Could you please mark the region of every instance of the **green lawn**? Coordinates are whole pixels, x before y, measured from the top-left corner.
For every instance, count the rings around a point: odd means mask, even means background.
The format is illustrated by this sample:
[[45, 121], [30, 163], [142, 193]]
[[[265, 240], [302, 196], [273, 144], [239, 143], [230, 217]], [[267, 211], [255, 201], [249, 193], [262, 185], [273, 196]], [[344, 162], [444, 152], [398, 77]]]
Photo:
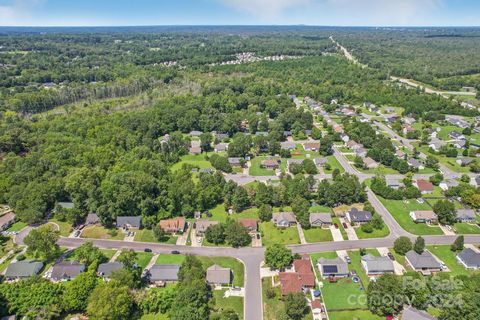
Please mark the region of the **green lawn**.
[[354, 229], [359, 239], [379, 238], [387, 237], [390, 233], [388, 226], [384, 224], [383, 228], [381, 230], [375, 229], [373, 229], [373, 232], [369, 233], [364, 232], [361, 228], [362, 227], [354, 228]]
[[392, 248], [389, 249], [389, 250], [393, 255], [396, 261], [398, 262], [408, 270], [407, 265], [405, 260], [405, 256], [399, 254], [395, 252], [396, 251]]
[[333, 238], [330, 229], [316, 228], [311, 228], [307, 230], [304, 229], [304, 233], [306, 241], [310, 243], [321, 242], [333, 241]]
[[7, 229], [7, 231], [12, 232], [17, 232], [21, 230], [25, 227], [27, 226], [27, 224], [23, 222], [19, 221], [11, 225], [10, 228]]
[[331, 173], [336, 169], [338, 169], [340, 172], [341, 173], [345, 172], [345, 170], [341, 164], [339, 162], [334, 155], [329, 155], [331, 156], [327, 156], [327, 163], [330, 164], [331, 168], [330, 170], [324, 170], [325, 173]]
[[352, 319], [361, 320], [384, 320], [385, 318], [386, 317], [381, 317], [373, 314], [368, 310], [356, 310], [352, 311], [338, 311], [328, 312], [329, 319], [332, 320], [354, 320]]
[[[263, 320], [274, 320], [283, 319], [285, 314], [285, 306], [281, 295], [280, 286], [273, 288], [275, 294], [276, 294], [274, 298], [269, 299], [266, 295], [266, 291], [270, 288], [272, 288], [272, 279], [269, 277], [262, 279], [263, 315]], [[311, 312], [310, 314], [305, 315], [302, 320], [311, 320], [312, 318]]]
[[146, 267], [152, 258], [153, 257], [153, 253], [145, 252], [137, 252], [137, 257], [136, 261], [139, 266], [143, 269]]
[[288, 245], [289, 244], [299, 244], [300, 242], [298, 234], [297, 228], [294, 226], [284, 229], [278, 229], [273, 223], [269, 221], [270, 222], [263, 222], [259, 224], [259, 228], [262, 235], [262, 242], [264, 246], [268, 246], [276, 243]]
[[[364, 287], [368, 287], [369, 281], [370, 281], [363, 268], [361, 264], [361, 258], [360, 251], [356, 250], [358, 251], [348, 251], [348, 254], [351, 260], [351, 264], [349, 264], [349, 270], [355, 270], [360, 278]], [[366, 249], [367, 253], [369, 253], [375, 256], [379, 256], [380, 255], [377, 249]]]
[[454, 226], [454, 228], [457, 234], [480, 234], [480, 229], [478, 225], [465, 223], [455, 223]]
[[[361, 296], [366, 294], [359, 283], [355, 283], [349, 278], [344, 279], [340, 279], [337, 283], [331, 283], [327, 281], [323, 281], [324, 286], [321, 290], [322, 294], [327, 310], [337, 310], [365, 308], [365, 304], [361, 304], [362, 300]], [[363, 297], [363, 300], [366, 301], [366, 297]]]
[[332, 220], [334, 224], [336, 223], [339, 227], [339, 229], [341, 233], [344, 240], [349, 238], [343, 226], [338, 217], [333, 217]]
[[81, 235], [82, 238], [103, 239], [119, 240], [123, 240], [125, 236], [126, 235], [122, 232], [115, 229], [106, 229], [105, 227], [101, 226], [90, 226], [84, 228]]
[[317, 212], [324, 213], [332, 213], [331, 208], [324, 206], [318, 205], [314, 205], [309, 208], [309, 212], [314, 213], [319, 213]]
[[[214, 208], [209, 210], [209, 211], [212, 215], [213, 216], [206, 219], [216, 221], [222, 222], [225, 222], [229, 216], [227, 213], [223, 204], [219, 204]], [[258, 219], [258, 208], [254, 207], [245, 210], [239, 213], [234, 213], [229, 217], [238, 219], [245, 218], [253, 218]]]
[[431, 208], [426, 202], [422, 204], [419, 203], [415, 200], [407, 200], [407, 203], [405, 203], [401, 200], [387, 200], [381, 197], [378, 197], [390, 213], [401, 226], [406, 230], [414, 234], [419, 235], [442, 235], [443, 233], [439, 227], [435, 226], [428, 226], [427, 224], [417, 223], [413, 222], [409, 215], [410, 211], [425, 210], [431, 210]]
[[156, 262], [156, 264], [182, 264], [185, 259], [185, 255], [177, 254], [179, 255], [171, 254], [160, 254], [157, 259]]
[[68, 237], [73, 230], [73, 229], [71, 224], [67, 222], [63, 222], [53, 218], [48, 220], [50, 222], [58, 225], [60, 229], [60, 235], [66, 237]]
[[[205, 159], [206, 154], [194, 155], [189, 155], [182, 156], [180, 161], [176, 163], [171, 167], [172, 171], [174, 171], [178, 170], [182, 168], [183, 164], [189, 164], [195, 167], [197, 167], [201, 169], [208, 168], [213, 168], [210, 162]], [[212, 154], [214, 153], [210, 153], [208, 154]]]
[[224, 298], [224, 294], [226, 290], [213, 290], [213, 297], [215, 301], [215, 303], [214, 310], [220, 312], [223, 310], [230, 309], [234, 310], [239, 316], [239, 319], [243, 319], [244, 301], [243, 297], [232, 297]]
[[[140, 229], [142, 230], [137, 230], [135, 233], [134, 241], [145, 242], [160, 243], [156, 237], [155, 236], [152, 230], [148, 229]], [[169, 236], [165, 238], [165, 241], [160, 241], [163, 243], [172, 244], [176, 244], [177, 238], [176, 236]]]
[[441, 188], [437, 186], [434, 186], [434, 189], [432, 193], [430, 193], [423, 195], [423, 198], [433, 198], [444, 197], [443, 193]]
[[168, 320], [170, 319], [168, 315], [166, 314], [156, 313], [158, 314], [146, 314], [141, 316], [140, 320]]
[[117, 251], [117, 250], [104, 249], [100, 249], [100, 250], [105, 256], [109, 261], [114, 255]]
[[454, 275], [468, 275], [473, 273], [475, 271], [465, 269], [461, 264], [457, 262], [456, 254], [450, 250], [450, 246], [427, 246], [428, 250], [435, 255], [447, 265], [447, 266]]

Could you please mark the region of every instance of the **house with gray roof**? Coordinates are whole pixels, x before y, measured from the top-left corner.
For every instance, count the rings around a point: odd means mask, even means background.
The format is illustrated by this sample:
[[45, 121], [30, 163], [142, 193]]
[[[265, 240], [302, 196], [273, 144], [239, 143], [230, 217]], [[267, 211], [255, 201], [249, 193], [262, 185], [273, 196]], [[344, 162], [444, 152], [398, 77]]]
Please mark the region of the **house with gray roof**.
[[459, 182], [455, 180], [451, 179], [447, 179], [449, 180], [442, 181], [439, 185], [440, 188], [445, 191], [453, 187], [455, 187], [459, 185]]
[[283, 141], [285, 142], [280, 142], [281, 149], [288, 150], [295, 150], [296, 146], [296, 144], [295, 142], [287, 141]]
[[356, 156], [362, 157], [362, 158], [366, 157], [367, 153], [367, 150], [365, 148], [361, 147], [359, 148], [358, 148], [354, 151]]
[[314, 163], [316, 166], [317, 167], [323, 167], [328, 163], [328, 159], [325, 157], [318, 157], [320, 158], [315, 158], [313, 159]]
[[244, 159], [240, 157], [229, 157], [228, 160], [229, 164], [234, 167], [242, 167], [242, 163]]
[[476, 214], [474, 210], [470, 209], [460, 209], [456, 211], [456, 217], [457, 221], [462, 222], [468, 223], [472, 223], [476, 221]]
[[365, 270], [368, 276], [374, 276], [389, 273], [393, 274], [395, 270], [393, 263], [389, 258], [385, 256], [377, 257], [370, 254], [361, 257], [361, 262], [362, 266]]
[[398, 190], [400, 188], [405, 186], [399, 179], [387, 178], [386, 181], [387, 186], [394, 189]]
[[327, 227], [333, 224], [332, 218], [330, 213], [310, 213], [309, 218], [310, 225], [313, 227]]
[[67, 281], [75, 278], [76, 276], [85, 271], [85, 265], [77, 261], [62, 261], [57, 263], [52, 267], [51, 276], [50, 276], [53, 281]]
[[141, 226], [141, 216], [118, 216], [116, 220], [116, 226], [119, 228], [138, 228], [138, 230]]
[[227, 285], [231, 283], [232, 277], [232, 272], [230, 268], [225, 268], [220, 266], [216, 264], [215, 264], [207, 268], [206, 279], [209, 284], [216, 285]]
[[220, 143], [214, 146], [214, 151], [218, 153], [219, 152], [224, 152], [228, 150], [228, 145], [230, 144], [226, 143]]
[[3, 231], [7, 229], [15, 222], [16, 218], [16, 216], [14, 212], [12, 211], [8, 211], [0, 217], [0, 231]]
[[149, 269], [145, 271], [145, 275], [149, 282], [149, 283], [163, 286], [167, 283], [173, 283], [178, 281], [178, 273], [180, 269], [180, 265], [176, 264], [155, 264]]
[[198, 219], [194, 224], [195, 234], [198, 236], [203, 236], [203, 235], [210, 226], [215, 225], [219, 223], [218, 221], [213, 221], [202, 219]]
[[323, 278], [333, 277], [334, 278], [344, 278], [349, 276], [348, 263], [342, 259], [338, 257], [333, 259], [327, 259], [322, 257], [318, 259], [318, 268]]
[[480, 253], [470, 248], [466, 248], [456, 256], [457, 261], [462, 264], [465, 268], [470, 269], [480, 269]]
[[296, 225], [297, 222], [295, 216], [292, 212], [280, 212], [276, 213], [273, 213], [272, 220], [272, 221], [277, 227], [282, 228], [290, 227], [291, 226]]
[[404, 307], [401, 318], [400, 320], [436, 320], [436, 318], [428, 314], [427, 312], [419, 310], [416, 309], [411, 306], [407, 306], [409, 307]]
[[89, 225], [93, 225], [98, 224], [100, 223], [100, 219], [96, 213], [89, 213], [86, 218], [85, 224]]
[[114, 271], [120, 270], [124, 268], [123, 263], [117, 262], [110, 262], [106, 263], [103, 263], [98, 266], [97, 271], [97, 275], [104, 278], [109, 278]]
[[410, 251], [406, 253], [405, 258], [408, 263], [415, 271], [420, 272], [425, 275], [429, 275], [435, 272], [440, 272], [442, 269], [442, 265], [433, 254], [426, 250], [420, 254], [411, 249]]
[[368, 211], [361, 211], [356, 208], [353, 208], [349, 211], [348, 211], [346, 215], [349, 222], [352, 223], [361, 224], [370, 222], [372, 219], [372, 213]]
[[9, 264], [5, 272], [5, 278], [8, 280], [12, 280], [23, 279], [31, 277], [38, 274], [43, 267], [44, 266], [43, 262], [35, 261], [29, 261], [26, 260], [14, 262]]
[[408, 165], [415, 168], [419, 170], [421, 170], [425, 168], [423, 163], [418, 160], [414, 158], [409, 158], [411, 159], [407, 160]]

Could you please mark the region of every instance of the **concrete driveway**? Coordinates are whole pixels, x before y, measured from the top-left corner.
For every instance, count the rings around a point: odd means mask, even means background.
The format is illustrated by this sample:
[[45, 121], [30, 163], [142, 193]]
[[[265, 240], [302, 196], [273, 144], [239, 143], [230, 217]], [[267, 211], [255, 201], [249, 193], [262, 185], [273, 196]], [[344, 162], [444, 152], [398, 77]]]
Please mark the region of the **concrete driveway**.
[[358, 240], [358, 237], [354, 229], [344, 218], [340, 218], [340, 222], [342, 223], [342, 226], [344, 222], [347, 227], [347, 228], [344, 227], [345, 230], [347, 234], [348, 240]]
[[333, 241], [342, 241], [344, 240], [342, 235], [340, 229], [335, 228], [334, 224], [333, 226], [332, 224], [329, 228], [331, 232], [333, 239]]
[[[406, 271], [404, 267], [397, 261], [395, 260], [396, 261], [392, 261], [394, 266], [394, 271], [396, 275], [403, 275]], [[381, 256], [387, 256], [388, 258], [389, 249], [385, 247], [378, 247], [377, 249], [379, 252]]]

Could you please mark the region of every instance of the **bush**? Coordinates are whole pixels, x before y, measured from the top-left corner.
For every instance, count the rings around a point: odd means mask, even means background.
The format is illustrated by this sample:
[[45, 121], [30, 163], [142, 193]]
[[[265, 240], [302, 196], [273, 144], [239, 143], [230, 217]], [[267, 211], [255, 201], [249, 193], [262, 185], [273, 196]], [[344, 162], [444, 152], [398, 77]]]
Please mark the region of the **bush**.
[[361, 226], [361, 230], [366, 233], [371, 233], [373, 232], [373, 228], [371, 224], [367, 223], [366, 223]]
[[19, 254], [17, 257], [17, 261], [22, 261], [26, 259], [25, 255], [23, 254]]
[[269, 299], [274, 299], [276, 297], [276, 293], [275, 289], [270, 287], [266, 291], [266, 297]]
[[394, 248], [395, 252], [399, 254], [404, 255], [413, 248], [413, 245], [411, 241], [408, 237], [402, 236], [397, 239], [394, 244]]

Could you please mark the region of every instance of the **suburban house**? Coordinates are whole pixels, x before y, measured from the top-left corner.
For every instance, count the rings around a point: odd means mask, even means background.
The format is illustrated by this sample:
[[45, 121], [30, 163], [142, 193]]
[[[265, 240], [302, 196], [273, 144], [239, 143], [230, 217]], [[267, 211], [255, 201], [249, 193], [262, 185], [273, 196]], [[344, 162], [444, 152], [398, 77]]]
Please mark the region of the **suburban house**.
[[414, 124], [417, 121], [414, 118], [410, 117], [404, 117], [402, 120], [402, 122], [410, 125]]
[[283, 134], [284, 137], [291, 137], [292, 136], [292, 132], [290, 131], [284, 131]]
[[476, 160], [474, 159], [476, 158], [464, 157], [462, 158], [460, 158], [456, 160], [456, 163], [464, 167], [464, 166], [468, 166], [469, 165]]
[[410, 166], [419, 170], [421, 170], [425, 168], [423, 163], [418, 160], [414, 158], [411, 158], [407, 160], [407, 164]]
[[232, 272], [230, 268], [225, 268], [220, 266], [216, 264], [214, 264], [207, 269], [206, 278], [207, 282], [212, 285], [218, 285], [216, 286], [224, 285], [228, 285], [231, 283], [232, 277]]
[[177, 217], [171, 219], [161, 220], [159, 223], [160, 228], [164, 230], [165, 232], [174, 234], [178, 233], [182, 233], [185, 231], [186, 225], [186, 221], [184, 217]]
[[349, 141], [349, 137], [348, 135], [343, 133], [343, 134], [340, 135], [341, 140], [346, 143], [347, 142]]
[[414, 180], [414, 184], [419, 190], [422, 194], [427, 194], [433, 192], [434, 188], [433, 184], [427, 180], [419, 179], [415, 181]]
[[224, 152], [228, 150], [228, 145], [230, 144], [226, 143], [219, 143], [214, 146], [214, 151], [218, 153], [219, 152]]
[[173, 283], [178, 281], [178, 273], [180, 269], [180, 265], [176, 264], [155, 264], [149, 269], [145, 271], [145, 275], [148, 280], [150, 284], [153, 284], [157, 286], [164, 286], [168, 283]]
[[229, 134], [228, 133], [224, 133], [212, 132], [213, 135], [217, 141], [223, 141], [229, 138]]
[[198, 155], [202, 153], [201, 147], [199, 146], [191, 146], [189, 149], [189, 153], [193, 155]]
[[480, 269], [480, 253], [470, 248], [466, 248], [456, 256], [456, 258], [465, 268], [470, 269]]
[[303, 146], [305, 151], [315, 151], [319, 150], [320, 144], [319, 142], [306, 142], [308, 143], [304, 143]]
[[43, 267], [44, 266], [43, 262], [33, 261], [29, 261], [25, 260], [23, 261], [19, 261], [9, 264], [6, 270], [4, 275], [6, 280], [10, 280], [25, 279], [33, 276], [38, 274]]
[[405, 152], [404, 152], [400, 150], [396, 150], [395, 154], [398, 158], [403, 159], [404, 159], [405, 155], [406, 155]]
[[141, 226], [141, 216], [118, 216], [116, 220], [116, 226], [119, 228], [138, 228], [138, 230]]
[[242, 167], [242, 164], [244, 159], [240, 157], [229, 157], [228, 160], [229, 164], [233, 167]]
[[400, 320], [435, 320], [438, 319], [428, 314], [427, 312], [419, 310], [416, 309], [411, 306], [405, 306], [402, 312], [402, 316], [401, 316]]
[[0, 218], [0, 231], [3, 231], [7, 229], [15, 222], [16, 216], [13, 212], [14, 211], [10, 211], [8, 212], [7, 212], [3, 215]]
[[359, 147], [360, 147], [359, 144], [358, 144], [353, 140], [349, 140], [349, 141], [344, 144], [348, 147], [348, 148], [353, 149], [358, 146]]
[[472, 223], [476, 222], [476, 214], [474, 210], [470, 209], [460, 209], [456, 211], [456, 215], [457, 221], [467, 223]]
[[445, 191], [453, 187], [455, 187], [459, 185], [459, 182], [455, 180], [444, 180], [446, 181], [442, 181], [439, 185], [440, 188]]
[[295, 293], [304, 292], [315, 287], [315, 277], [311, 266], [311, 262], [307, 255], [301, 259], [297, 259], [293, 261], [293, 272], [280, 272], [279, 277], [281, 288], [282, 295], [286, 295], [290, 293]]
[[97, 271], [97, 276], [105, 278], [109, 278], [114, 271], [120, 270], [124, 268], [123, 264], [119, 262], [110, 262], [106, 263], [103, 263], [98, 266]]
[[298, 293], [302, 292], [302, 285], [301, 280], [298, 275], [298, 274], [291, 272], [280, 272], [279, 274], [279, 278], [281, 289], [282, 296], [283, 295], [287, 295], [290, 293]]
[[309, 217], [309, 221], [312, 227], [327, 227], [333, 224], [332, 218], [330, 213], [310, 213]]
[[420, 272], [425, 275], [430, 275], [431, 273], [438, 272], [442, 271], [442, 265], [433, 255], [433, 254], [426, 250], [420, 254], [411, 249], [410, 251], [406, 253], [405, 258], [408, 263], [415, 271]]
[[376, 161], [369, 157], [365, 157], [367, 158], [363, 158], [363, 163], [366, 168], [371, 169], [378, 168], [379, 164]]
[[85, 265], [77, 261], [62, 261], [53, 265], [50, 278], [54, 281], [67, 281], [75, 278], [76, 276], [85, 271]]
[[313, 160], [315, 165], [319, 168], [319, 167], [323, 167], [328, 163], [328, 159], [324, 157], [319, 157], [321, 158], [314, 158]]
[[460, 149], [465, 148], [466, 144], [466, 141], [464, 140], [458, 140], [452, 143], [452, 144], [455, 148]]
[[324, 311], [324, 308], [322, 304], [320, 299], [316, 299], [312, 301], [311, 304], [312, 313], [314, 317], [314, 319], [322, 319], [322, 315]]
[[346, 216], [348, 220], [351, 224], [361, 224], [370, 222], [372, 219], [372, 213], [368, 211], [360, 211], [356, 208], [352, 208], [351, 210], [347, 212]]
[[203, 236], [203, 235], [209, 226], [215, 225], [219, 223], [218, 221], [213, 221], [202, 219], [198, 219], [194, 224], [195, 232], [197, 236]]
[[448, 137], [454, 140], [465, 140], [465, 136], [462, 134], [458, 132], [454, 131], [453, 131], [448, 134]]
[[256, 219], [252, 218], [242, 218], [237, 221], [249, 231], [249, 233], [256, 233], [258, 229], [258, 222]]
[[413, 221], [417, 223], [425, 223], [430, 224], [435, 223], [439, 220], [438, 219], [437, 215], [431, 210], [421, 210], [417, 211], [411, 211], [409, 214]]
[[296, 225], [297, 222], [295, 216], [292, 212], [280, 212], [278, 213], [273, 213], [272, 220], [273, 224], [280, 228], [290, 227], [291, 226]]
[[322, 277], [325, 278], [341, 278], [348, 277], [349, 275], [348, 265], [346, 261], [338, 257], [333, 259], [327, 259], [322, 257], [318, 259], [318, 267]]
[[356, 156], [362, 157], [362, 158], [366, 157], [367, 153], [367, 150], [365, 148], [361, 147], [354, 150]]
[[196, 130], [192, 131], [189, 133], [190, 137], [200, 137], [202, 133], [201, 131], [194, 131]]
[[261, 166], [262, 168], [274, 170], [279, 168], [279, 164], [277, 160], [271, 159], [261, 160]]
[[86, 218], [85, 224], [88, 225], [95, 225], [100, 223], [101, 222], [100, 219], [96, 213], [89, 213]]
[[441, 150], [440, 149], [446, 144], [444, 142], [440, 141], [433, 141], [429, 144], [429, 148], [430, 148], [435, 151], [437, 152]]
[[385, 180], [388, 187], [398, 190], [397, 189], [404, 187], [404, 184], [400, 181], [398, 179], [394, 179], [390, 178]]
[[368, 276], [375, 276], [384, 274], [389, 273], [394, 273], [395, 269], [392, 260], [385, 256], [377, 257], [370, 254], [361, 257], [361, 263]]
[[280, 142], [281, 149], [288, 150], [294, 150], [296, 149], [296, 145], [295, 142], [287, 141], [283, 142]]

